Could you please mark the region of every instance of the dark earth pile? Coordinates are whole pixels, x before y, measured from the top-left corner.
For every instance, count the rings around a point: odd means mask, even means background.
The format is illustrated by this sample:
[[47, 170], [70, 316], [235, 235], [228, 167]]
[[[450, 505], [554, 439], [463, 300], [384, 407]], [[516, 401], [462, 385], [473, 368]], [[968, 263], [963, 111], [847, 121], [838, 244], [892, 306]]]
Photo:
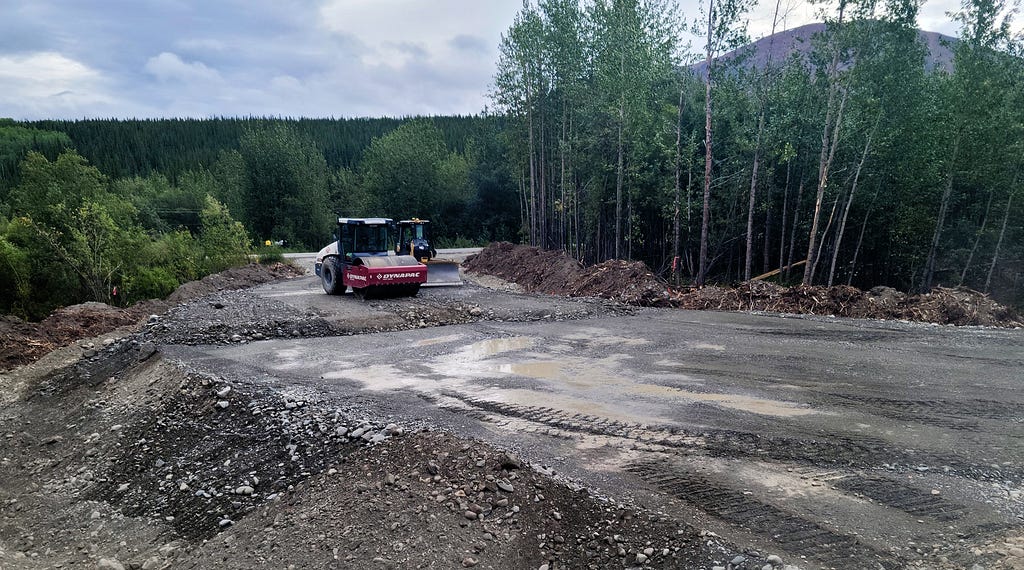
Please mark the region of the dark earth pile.
[[91, 338], [127, 325], [133, 325], [152, 314], [162, 314], [173, 305], [217, 291], [241, 289], [278, 279], [301, 275], [301, 270], [287, 264], [277, 263], [272, 265], [251, 264], [207, 276], [200, 280], [183, 284], [164, 301], [158, 300], [145, 301], [126, 308], [120, 308], [97, 302], [89, 302], [59, 309], [38, 323], [27, 322], [12, 316], [0, 317], [0, 370], [9, 370], [18, 366], [34, 362], [54, 349], [82, 339]]
[[502, 242], [492, 244], [463, 264], [467, 270], [497, 276], [516, 283], [529, 290], [558, 295], [601, 297], [644, 306], [669, 306], [698, 310], [766, 311], [770, 312], [913, 321], [943, 324], [1012, 327], [1024, 326], [1024, 319], [1011, 308], [1001, 305], [982, 293], [965, 288], [935, 288], [928, 294], [908, 295], [887, 287], [876, 287], [867, 292], [845, 285], [829, 287], [813, 286], [784, 287], [763, 281], [749, 281], [734, 287], [708, 286], [704, 288], [676, 291], [654, 275], [643, 263], [612, 260], [587, 268], [562, 253]]
[[591, 267], [584, 267], [575, 260], [558, 251], [546, 251], [535, 247], [515, 245], [507, 242], [492, 243], [462, 265], [466, 270], [493, 275], [516, 283], [529, 291], [560, 295], [607, 298], [630, 304], [646, 306], [670, 306], [670, 296], [666, 283], [659, 279], [641, 262], [610, 260]]

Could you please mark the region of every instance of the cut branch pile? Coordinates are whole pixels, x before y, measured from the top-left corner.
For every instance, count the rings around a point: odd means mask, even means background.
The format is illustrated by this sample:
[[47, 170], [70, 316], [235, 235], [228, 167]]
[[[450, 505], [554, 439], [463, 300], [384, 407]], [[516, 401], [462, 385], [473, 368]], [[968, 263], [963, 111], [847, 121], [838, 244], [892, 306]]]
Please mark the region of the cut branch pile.
[[698, 310], [764, 311], [779, 313], [829, 315], [844, 317], [928, 322], [941, 324], [1016, 327], [1024, 326], [1024, 319], [1011, 308], [1001, 305], [983, 293], [965, 288], [935, 288], [928, 294], [908, 295], [888, 287], [880, 286], [867, 291], [844, 285], [830, 287], [812, 286], [783, 287], [769, 282], [754, 280], [732, 287], [711, 286], [675, 291], [652, 273], [643, 263], [612, 260], [587, 268], [559, 252], [501, 242], [490, 245], [463, 265], [467, 270], [494, 275], [518, 284], [527, 290], [559, 295], [601, 297], [641, 306], [667, 306]]

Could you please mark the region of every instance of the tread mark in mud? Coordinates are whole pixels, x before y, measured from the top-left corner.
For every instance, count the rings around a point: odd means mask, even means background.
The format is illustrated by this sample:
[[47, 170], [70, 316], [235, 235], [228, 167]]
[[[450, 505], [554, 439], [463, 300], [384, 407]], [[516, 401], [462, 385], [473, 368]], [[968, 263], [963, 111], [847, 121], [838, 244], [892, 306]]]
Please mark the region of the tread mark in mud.
[[990, 420], [1006, 420], [1017, 421], [1020, 417], [1020, 406], [1014, 403], [980, 400], [957, 401], [953, 400], [901, 400], [869, 396], [862, 396], [851, 394], [836, 394], [838, 400], [871, 406], [869, 413], [892, 419], [910, 421], [951, 429], [976, 432], [983, 431], [977, 419]]
[[[462, 402], [471, 408], [493, 414], [489, 421], [496, 421], [493, 415], [517, 418], [569, 432], [622, 438], [645, 444], [702, 453], [715, 457], [738, 457], [832, 468], [855, 465], [862, 468], [880, 467], [886, 464], [909, 466], [929, 464], [948, 466], [952, 473], [970, 479], [1022, 480], [1024, 475], [1018, 467], [997, 469], [972, 463], [952, 453], [935, 453], [897, 448], [882, 439], [864, 436], [834, 434], [825, 439], [778, 436], [732, 430], [704, 429], [692, 432], [681, 428], [622, 422], [569, 413], [547, 407], [528, 406], [496, 402], [452, 392], [443, 395]], [[469, 416], [468, 410], [452, 408], [454, 412]]]
[[909, 485], [888, 479], [851, 476], [834, 482], [833, 486], [841, 490], [862, 495], [885, 505], [905, 512], [915, 516], [925, 516], [944, 522], [952, 521], [962, 518], [966, 512], [963, 507]]
[[685, 472], [675, 465], [663, 461], [631, 464], [627, 469], [658, 488], [726, 522], [763, 536], [789, 553], [844, 568], [853, 560], [877, 560], [882, 568], [893, 569], [901, 567], [898, 561], [862, 543], [855, 537], [838, 533], [774, 506], [762, 503], [736, 490], [724, 488], [701, 476]]

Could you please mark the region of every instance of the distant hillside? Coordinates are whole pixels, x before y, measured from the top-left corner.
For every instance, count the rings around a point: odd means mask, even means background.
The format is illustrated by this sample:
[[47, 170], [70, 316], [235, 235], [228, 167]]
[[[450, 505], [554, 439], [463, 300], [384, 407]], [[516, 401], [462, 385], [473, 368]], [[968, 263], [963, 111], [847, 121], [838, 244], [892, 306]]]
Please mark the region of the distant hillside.
[[[771, 36], [767, 36], [747, 46], [723, 55], [720, 59], [730, 59], [751, 49], [753, 53], [749, 55], [749, 64], [762, 69], [767, 63], [770, 55], [773, 62], [782, 62], [793, 54], [808, 58], [813, 47], [812, 41], [813, 35], [825, 32], [826, 26], [822, 23], [813, 23], [777, 33]], [[929, 71], [937, 69], [952, 71], [953, 53], [950, 46], [957, 41], [956, 38], [938, 33], [918, 30], [919, 38], [929, 51], [925, 61], [925, 68]], [[703, 74], [705, 66], [702, 62], [691, 67], [699, 74]]]

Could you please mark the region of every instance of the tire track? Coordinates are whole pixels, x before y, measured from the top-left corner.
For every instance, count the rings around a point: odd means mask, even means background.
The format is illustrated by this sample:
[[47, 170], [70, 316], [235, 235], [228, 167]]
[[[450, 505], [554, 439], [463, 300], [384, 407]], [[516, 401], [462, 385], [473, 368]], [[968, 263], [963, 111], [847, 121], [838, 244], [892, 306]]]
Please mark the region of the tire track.
[[900, 561], [861, 542], [857, 537], [837, 532], [775, 506], [761, 502], [739, 491], [724, 487], [701, 476], [681, 470], [679, 466], [667, 461], [633, 463], [626, 469], [658, 489], [682, 500], [706, 513], [730, 524], [756, 534], [777, 545], [788, 553], [838, 567], [848, 567], [854, 560], [860, 568], [870, 568], [866, 561], [873, 560], [880, 568], [893, 569], [902, 567]]
[[1019, 469], [976, 464], [952, 453], [936, 453], [896, 447], [885, 440], [874, 437], [831, 434], [826, 437], [796, 437], [720, 429], [704, 428], [699, 431], [670, 426], [650, 426], [634, 422], [624, 422], [591, 415], [575, 414], [549, 407], [528, 406], [492, 401], [450, 391], [444, 395], [465, 405], [466, 409], [458, 408], [451, 410], [469, 416], [468, 410], [481, 410], [495, 416], [513, 418], [547, 426], [561, 432], [626, 439], [647, 446], [684, 450], [688, 453], [702, 453], [713, 457], [732, 458], [752, 458], [768, 461], [810, 465], [827, 468], [888, 468], [895, 465], [907, 468], [927, 465], [948, 467], [951, 474], [974, 480], [1021, 480], [1024, 476]]

